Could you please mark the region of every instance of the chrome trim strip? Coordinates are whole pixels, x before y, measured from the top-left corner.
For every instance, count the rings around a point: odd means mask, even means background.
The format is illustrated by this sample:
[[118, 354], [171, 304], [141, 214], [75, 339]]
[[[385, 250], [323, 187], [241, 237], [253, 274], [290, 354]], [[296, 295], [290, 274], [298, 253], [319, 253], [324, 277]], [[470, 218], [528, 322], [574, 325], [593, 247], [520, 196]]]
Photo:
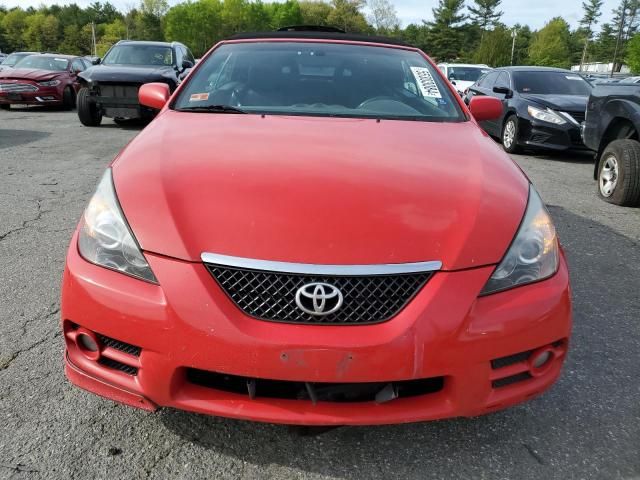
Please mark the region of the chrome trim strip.
[[366, 276], [430, 272], [440, 270], [442, 266], [442, 261], [432, 261], [409, 263], [360, 265], [339, 265], [317, 264], [294, 263], [253, 259], [203, 252], [200, 257], [204, 263], [255, 270], [285, 273], [316, 275], [347, 276]]

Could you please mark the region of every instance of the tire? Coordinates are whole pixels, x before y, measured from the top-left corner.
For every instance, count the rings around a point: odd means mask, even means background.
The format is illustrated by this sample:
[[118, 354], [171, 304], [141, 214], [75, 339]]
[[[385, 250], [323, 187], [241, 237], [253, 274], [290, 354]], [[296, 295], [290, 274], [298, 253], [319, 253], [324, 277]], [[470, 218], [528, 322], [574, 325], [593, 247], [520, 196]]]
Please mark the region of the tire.
[[10, 110], [11, 106], [10, 104], [0, 104], [0, 109], [3, 110]]
[[503, 126], [501, 138], [502, 145], [504, 150], [508, 153], [513, 154], [517, 153], [521, 151], [520, 145], [518, 143], [518, 120], [517, 116], [512, 114], [506, 120]]
[[102, 114], [94, 103], [89, 101], [89, 90], [86, 88], [81, 88], [77, 96], [77, 111], [80, 122], [85, 126], [90, 127], [95, 127], [100, 126], [102, 119]]
[[76, 96], [74, 90], [70, 87], [66, 87], [63, 93], [63, 108], [66, 110], [71, 110], [75, 107], [76, 103]]
[[605, 149], [600, 159], [597, 178], [598, 182], [597, 190], [600, 197], [610, 203], [622, 206], [640, 206], [640, 142], [633, 140], [624, 139], [611, 142]]

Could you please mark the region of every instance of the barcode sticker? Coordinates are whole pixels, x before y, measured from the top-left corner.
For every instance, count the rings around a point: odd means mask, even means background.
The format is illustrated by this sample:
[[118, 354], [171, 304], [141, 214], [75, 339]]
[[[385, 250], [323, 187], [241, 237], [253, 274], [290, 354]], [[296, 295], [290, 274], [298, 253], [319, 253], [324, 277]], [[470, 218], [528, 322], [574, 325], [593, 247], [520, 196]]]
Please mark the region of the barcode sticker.
[[422, 67], [411, 67], [411, 70], [417, 82], [423, 97], [436, 98], [442, 98], [441, 92], [439, 91], [438, 87], [433, 78], [428, 68]]

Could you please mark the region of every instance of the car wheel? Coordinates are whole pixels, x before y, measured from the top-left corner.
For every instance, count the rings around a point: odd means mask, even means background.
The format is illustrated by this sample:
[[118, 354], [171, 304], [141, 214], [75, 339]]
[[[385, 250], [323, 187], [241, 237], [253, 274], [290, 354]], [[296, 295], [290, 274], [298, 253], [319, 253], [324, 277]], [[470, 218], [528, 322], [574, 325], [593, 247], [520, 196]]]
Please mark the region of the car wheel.
[[100, 126], [102, 119], [102, 114], [94, 103], [89, 101], [89, 91], [87, 88], [83, 88], [78, 92], [77, 99], [77, 111], [80, 122], [85, 126], [92, 127]]
[[502, 144], [505, 151], [509, 153], [517, 153], [520, 151], [520, 147], [518, 144], [518, 123], [516, 115], [512, 115], [507, 118], [504, 124], [502, 134]]
[[63, 93], [63, 108], [67, 110], [70, 110], [74, 108], [76, 103], [76, 98], [74, 90], [70, 87], [66, 87]]
[[606, 148], [602, 154], [598, 169], [598, 194], [607, 202], [622, 206], [640, 206], [640, 142], [626, 139], [612, 141]]
[[10, 104], [0, 104], [0, 109], [3, 110], [10, 110]]

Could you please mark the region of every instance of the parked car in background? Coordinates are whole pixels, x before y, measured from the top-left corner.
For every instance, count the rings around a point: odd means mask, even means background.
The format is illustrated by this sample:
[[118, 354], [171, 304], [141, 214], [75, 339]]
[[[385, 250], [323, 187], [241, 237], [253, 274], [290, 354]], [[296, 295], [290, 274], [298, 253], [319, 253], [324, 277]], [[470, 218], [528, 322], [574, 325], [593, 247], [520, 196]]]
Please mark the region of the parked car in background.
[[482, 122], [482, 127], [493, 137], [501, 139], [504, 149], [510, 153], [516, 153], [523, 147], [530, 147], [538, 149], [563, 150], [575, 148], [585, 148], [581, 138], [581, 124], [584, 120], [588, 97], [592, 89], [592, 85], [581, 76], [567, 70], [543, 67], [502, 67], [488, 73], [469, 89], [466, 98], [466, 103], [477, 96], [490, 96], [500, 99], [504, 107], [503, 114], [499, 119]]
[[0, 71], [6, 70], [14, 67], [16, 63], [17, 63], [24, 58], [30, 55], [38, 54], [41, 52], [15, 52], [8, 55], [0, 64]]
[[91, 64], [82, 57], [53, 54], [38, 54], [24, 57], [10, 69], [0, 72], [0, 108], [9, 109], [11, 104], [56, 105], [62, 105], [69, 110], [75, 106], [76, 95], [80, 86], [77, 75], [87, 69]]
[[501, 115], [502, 104], [494, 98], [473, 98], [469, 110], [423, 52], [396, 40], [316, 30], [239, 35], [217, 45], [195, 68], [172, 96], [167, 82], [142, 85], [139, 92], [141, 104], [164, 112], [130, 142], [105, 172], [70, 243], [62, 285], [61, 313], [67, 377], [78, 386], [116, 401], [147, 410], [168, 407], [265, 422], [316, 425], [390, 424], [485, 414], [523, 402], [547, 390], [559, 377], [569, 347], [571, 302], [567, 264], [550, 217], [537, 191], [519, 168], [475, 123]]
[[492, 70], [489, 66], [482, 64], [468, 64], [446, 63], [439, 63], [438, 67], [455, 88], [460, 95], [464, 95], [467, 89], [472, 85], [483, 75]]
[[593, 90], [589, 99], [583, 135], [586, 146], [596, 152], [594, 176], [598, 183], [598, 193], [605, 201], [624, 206], [640, 206], [640, 84], [622, 82], [617, 84], [596, 86]]
[[0, 52], [0, 66], [4, 60], [8, 57], [8, 54]]
[[113, 118], [117, 123], [132, 119], [150, 120], [158, 112], [138, 104], [138, 91], [141, 85], [152, 82], [161, 82], [167, 84], [172, 92], [179, 83], [181, 74], [194, 66], [195, 60], [189, 49], [184, 44], [176, 43], [122, 40], [112, 47], [102, 59], [96, 59], [96, 65], [79, 76], [82, 87], [78, 96], [78, 117], [83, 125], [92, 127], [99, 126], [104, 116]]

